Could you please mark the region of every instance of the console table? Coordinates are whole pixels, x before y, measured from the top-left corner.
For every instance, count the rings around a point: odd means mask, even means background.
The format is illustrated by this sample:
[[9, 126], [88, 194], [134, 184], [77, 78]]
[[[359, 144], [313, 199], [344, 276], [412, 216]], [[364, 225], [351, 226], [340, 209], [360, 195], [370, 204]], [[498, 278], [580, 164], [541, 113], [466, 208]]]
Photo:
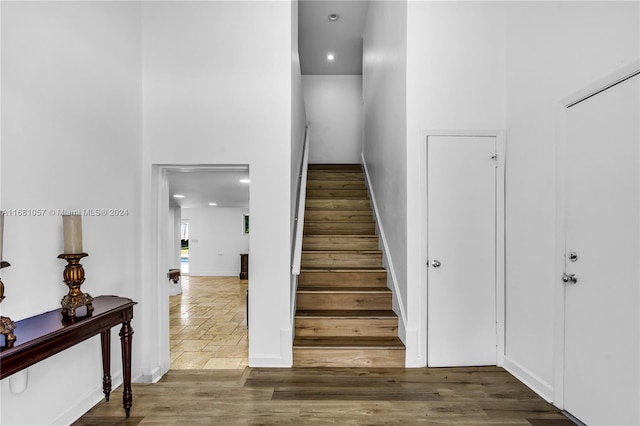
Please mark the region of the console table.
[[137, 303], [130, 299], [113, 296], [99, 296], [93, 299], [93, 312], [91, 316], [64, 321], [60, 309], [55, 310], [16, 322], [16, 341], [8, 345], [3, 341], [4, 346], [0, 347], [0, 380], [98, 334], [101, 338], [103, 373], [103, 391], [108, 402], [111, 392], [110, 355], [111, 327], [122, 324], [120, 332], [123, 370], [123, 407], [128, 418], [132, 404], [131, 377], [131, 348], [133, 331], [130, 324], [133, 317], [133, 306]]
[[248, 260], [248, 254], [240, 254], [241, 262], [241, 271], [238, 277], [242, 280], [247, 280], [248, 278], [248, 267], [249, 269]]

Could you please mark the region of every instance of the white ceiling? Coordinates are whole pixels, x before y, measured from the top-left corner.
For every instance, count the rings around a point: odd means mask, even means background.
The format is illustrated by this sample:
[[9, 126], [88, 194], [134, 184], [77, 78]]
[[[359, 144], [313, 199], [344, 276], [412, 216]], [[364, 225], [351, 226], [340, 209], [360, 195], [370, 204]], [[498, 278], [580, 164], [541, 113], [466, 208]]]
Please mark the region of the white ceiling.
[[[362, 42], [369, 0], [344, 0], [340, 1], [320, 0], [300, 0], [298, 4], [299, 8], [298, 46], [301, 65], [301, 71], [303, 75], [362, 75]], [[331, 13], [337, 13], [339, 17], [338, 21], [332, 22], [327, 18]], [[336, 56], [332, 63], [327, 60], [327, 53], [332, 53]]]
[[[242, 179], [249, 179], [249, 172], [247, 167], [233, 167], [232, 169], [214, 170], [193, 169], [185, 168], [180, 171], [167, 171], [169, 186], [170, 206], [179, 206], [183, 208], [249, 208], [249, 190], [250, 184], [238, 182]], [[175, 193], [186, 196], [183, 198], [174, 198]], [[218, 206], [209, 206], [209, 202], [215, 202]]]

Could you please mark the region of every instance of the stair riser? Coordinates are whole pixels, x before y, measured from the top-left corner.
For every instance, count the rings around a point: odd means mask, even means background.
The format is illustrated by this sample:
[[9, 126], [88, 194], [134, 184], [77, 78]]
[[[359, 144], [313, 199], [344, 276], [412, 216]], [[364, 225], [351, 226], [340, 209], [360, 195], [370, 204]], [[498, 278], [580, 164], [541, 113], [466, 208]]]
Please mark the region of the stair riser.
[[317, 170], [340, 171], [355, 171], [359, 172], [362, 171], [362, 164], [346, 163], [310, 163], [308, 167], [309, 170]]
[[388, 310], [392, 308], [391, 293], [387, 292], [377, 294], [375, 293], [334, 293], [298, 292], [297, 299], [297, 309], [306, 310]]
[[307, 179], [307, 189], [364, 189], [366, 188], [365, 184], [363, 180], [333, 180], [329, 181], [325, 180], [311, 180]]
[[309, 189], [308, 187], [306, 194], [307, 199], [311, 199], [318, 198], [322, 199], [331, 198], [349, 198], [368, 199], [368, 194], [366, 189]]
[[405, 349], [325, 349], [321, 348], [315, 349], [293, 349], [293, 367], [356, 367], [379, 368], [404, 368], [405, 364]]
[[398, 318], [300, 318], [296, 318], [295, 323], [296, 336], [301, 337], [311, 337], [315, 336], [319, 337], [340, 336], [364, 336], [387, 337], [393, 337], [397, 336], [398, 326]]
[[378, 237], [358, 237], [354, 236], [350, 237], [331, 237], [305, 236], [303, 239], [303, 250], [307, 251], [310, 250], [378, 250]]
[[383, 288], [387, 288], [387, 274], [385, 270], [380, 272], [368, 272], [364, 273], [358, 272], [301, 272], [298, 282], [300, 286], [314, 287], [324, 287], [338, 284], [343, 287], [362, 287]]
[[369, 223], [365, 222], [356, 222], [352, 223], [346, 222], [306, 222], [303, 231], [305, 235], [375, 235], [375, 224], [372, 222]]
[[320, 221], [343, 222], [361, 222], [372, 221], [373, 217], [371, 211], [363, 210], [356, 211], [340, 210], [305, 210], [305, 222]]
[[334, 171], [312, 170], [308, 170], [307, 175], [307, 180], [326, 180], [343, 181], [347, 180], [354, 181], [360, 181], [364, 182], [364, 175], [360, 170], [359, 172], [353, 171]]
[[357, 253], [347, 253], [343, 254], [339, 252], [327, 253], [321, 253], [317, 254], [312, 252], [306, 252], [302, 254], [301, 268], [334, 268], [345, 267], [368, 268], [382, 267], [382, 255], [378, 253], [377, 254]]
[[309, 210], [313, 209], [328, 210], [365, 210], [369, 212], [372, 210], [368, 199], [337, 199], [333, 200], [317, 199], [308, 199], [306, 202], [306, 209]]

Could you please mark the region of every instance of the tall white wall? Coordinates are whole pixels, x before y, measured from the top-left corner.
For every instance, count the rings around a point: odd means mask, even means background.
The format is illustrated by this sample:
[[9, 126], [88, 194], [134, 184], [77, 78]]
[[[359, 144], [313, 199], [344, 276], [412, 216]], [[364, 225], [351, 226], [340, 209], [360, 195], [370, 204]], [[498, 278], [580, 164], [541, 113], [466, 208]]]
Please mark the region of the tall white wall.
[[[253, 366], [287, 366], [291, 364], [291, 353], [289, 308], [291, 296], [289, 287], [290, 271], [292, 119], [292, 41], [291, 37], [292, 3], [277, 1], [217, 2], [144, 2], [143, 7], [143, 189], [151, 194], [154, 187], [152, 164], [232, 164], [249, 165], [251, 184], [250, 210], [251, 220], [249, 364]], [[161, 331], [165, 322], [156, 325], [157, 330], [142, 337], [147, 348], [144, 354], [149, 371], [168, 369], [168, 353], [156, 341], [167, 338]], [[152, 319], [168, 309], [163, 297], [150, 289], [144, 296], [149, 312], [146, 318], [151, 326]], [[151, 221], [145, 229], [144, 245], [153, 251], [155, 227]], [[155, 280], [161, 273], [151, 267], [154, 261], [150, 258], [144, 273], [146, 279]], [[154, 214], [153, 198], [143, 200], [145, 211]]]
[[507, 91], [506, 104], [508, 129], [507, 146], [506, 204], [506, 246], [507, 254], [506, 277], [506, 360], [509, 366], [535, 386], [539, 392], [553, 400], [554, 351], [563, 350], [554, 346], [554, 290], [562, 284], [555, 272], [556, 155], [557, 131], [556, 109], [560, 100], [640, 57], [640, 3], [607, 1], [588, 2], [518, 2], [507, 6]]
[[[94, 296], [111, 294], [135, 298], [139, 284], [139, 245], [141, 138], [141, 5], [135, 2], [2, 2], [1, 36], [2, 40], [2, 132], [1, 137], [2, 209], [44, 209], [45, 216], [9, 216], [5, 218], [4, 257], [12, 266], [1, 271], [6, 290], [1, 312], [15, 321], [61, 307], [59, 302], [68, 289], [62, 282], [63, 261], [55, 257], [63, 251], [62, 218], [50, 214], [50, 209], [127, 209], [124, 216], [83, 217], [84, 250], [90, 255], [82, 261], [87, 278], [82, 290]], [[28, 386], [22, 394], [11, 394], [8, 377], [0, 382], [2, 405], [0, 424], [69, 424], [102, 398], [100, 342], [96, 337], [28, 368]], [[118, 327], [112, 333], [112, 374], [115, 385], [122, 379]], [[134, 354], [134, 376], [139, 371], [141, 359], [137, 350]], [[139, 333], [138, 310], [136, 306], [132, 328]], [[136, 350], [137, 333], [132, 341]]]
[[[299, 27], [298, 0], [292, 0], [291, 5], [291, 122], [291, 197], [290, 212], [291, 226], [290, 239], [291, 247], [295, 247], [295, 230], [297, 223], [296, 218], [298, 197], [301, 174], [302, 159], [306, 134], [307, 119], [305, 105], [298, 45], [298, 31]], [[290, 312], [294, 312], [297, 283], [297, 276], [291, 274], [289, 278], [289, 289], [290, 296], [289, 300]], [[286, 339], [283, 332], [282, 343], [284, 347], [284, 340], [290, 340], [292, 345], [294, 334], [294, 330], [292, 326]], [[293, 265], [293, 249], [290, 253], [290, 265]]]
[[363, 132], [362, 75], [304, 75], [302, 79], [307, 118], [311, 122], [310, 133], [311, 142], [309, 158], [309, 163], [352, 163], [359, 164], [361, 159]]
[[[407, 194], [406, 108], [407, 88], [407, 1], [372, 1], [369, 6], [363, 44], [364, 145], [363, 150], [364, 159], [371, 178], [372, 190], [375, 196], [382, 226], [386, 236], [391, 256], [390, 260], [397, 279], [399, 294], [394, 294], [394, 310], [401, 314], [399, 307], [407, 304], [408, 289], [407, 278], [407, 216], [406, 212]], [[402, 321], [399, 328], [400, 335], [404, 339], [406, 318], [400, 315]], [[390, 281], [394, 275], [388, 274]], [[394, 287], [391, 281], [388, 286]]]
[[426, 364], [426, 305], [426, 232], [423, 227], [426, 216], [425, 199], [426, 136], [430, 130], [492, 130], [505, 128], [505, 10], [503, 2], [446, 2], [408, 1], [407, 28], [407, 131], [406, 148], [407, 192], [406, 203], [407, 227], [413, 231], [407, 233], [407, 279], [408, 341], [412, 345], [406, 360], [417, 365]]
[[189, 276], [238, 276], [240, 272], [240, 253], [248, 253], [249, 247], [249, 234], [243, 234], [243, 214], [248, 214], [249, 209], [233, 208], [186, 208], [182, 210], [184, 220], [189, 220]]
[[170, 268], [180, 268], [181, 249], [180, 230], [181, 218], [182, 212], [180, 207], [169, 207], [169, 216], [167, 236], [168, 238], [166, 246], [167, 250], [167, 263]]

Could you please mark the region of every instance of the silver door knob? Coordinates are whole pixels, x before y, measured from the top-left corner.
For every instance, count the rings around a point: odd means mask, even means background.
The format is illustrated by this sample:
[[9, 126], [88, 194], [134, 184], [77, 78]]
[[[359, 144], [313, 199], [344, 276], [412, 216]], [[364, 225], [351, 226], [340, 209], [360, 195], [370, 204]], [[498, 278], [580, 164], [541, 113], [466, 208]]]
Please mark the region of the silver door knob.
[[564, 273], [562, 278], [563, 282], [568, 283], [576, 284], [578, 281], [578, 280], [575, 274], [570, 274]]
[[435, 268], [440, 267], [441, 265], [440, 261], [436, 260], [434, 260], [431, 262], [431, 266]]

